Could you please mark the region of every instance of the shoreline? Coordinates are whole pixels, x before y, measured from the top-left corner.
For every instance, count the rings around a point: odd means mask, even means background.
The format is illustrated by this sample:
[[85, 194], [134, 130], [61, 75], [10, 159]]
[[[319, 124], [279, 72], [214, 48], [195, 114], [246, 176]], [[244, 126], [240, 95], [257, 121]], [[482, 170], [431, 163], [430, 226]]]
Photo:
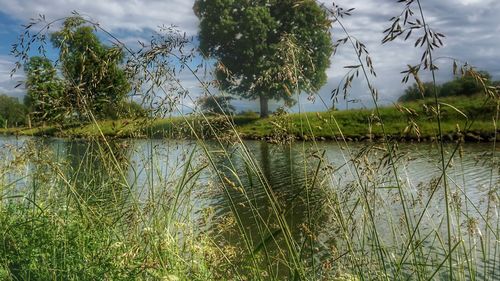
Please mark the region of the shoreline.
[[[70, 123], [62, 125], [52, 125], [29, 128], [16, 128], [0, 129], [0, 134], [90, 139], [103, 136], [113, 138], [199, 139], [232, 138], [236, 131], [241, 139], [279, 142], [296, 140], [311, 141], [322, 141], [377, 142], [385, 138], [405, 142], [431, 142], [439, 140], [436, 116], [429, 101], [423, 100], [380, 108], [380, 117], [371, 109], [351, 109], [351, 110], [278, 114], [261, 120], [255, 113], [228, 116], [222, 115], [190, 115], [157, 119], [147, 117], [112, 120], [100, 120], [95, 123]], [[462, 141], [469, 142], [493, 142], [500, 141], [500, 130], [496, 125], [498, 101], [480, 95], [469, 97], [450, 97], [441, 99], [445, 105], [441, 110], [441, 129], [443, 136], [443, 141], [450, 142]]]
[[[349, 135], [344, 133], [343, 137], [339, 135], [322, 136], [313, 136], [309, 134], [299, 135], [292, 134], [286, 135], [254, 135], [238, 132], [239, 137], [244, 140], [248, 140], [265, 141], [269, 143], [278, 143], [298, 141], [305, 141], [309, 142], [316, 141], [322, 142], [327, 141], [368, 142], [384, 142], [384, 135], [374, 134], [364, 134], [366, 135], [357, 134]], [[36, 127], [34, 128], [18, 128], [0, 129], [0, 136], [16, 136], [52, 138], [56, 138], [76, 140], [80, 139], [85, 140], [92, 138], [98, 138], [103, 137], [99, 134], [92, 134], [87, 132], [83, 134], [79, 133], [72, 133], [64, 128], [44, 127]], [[455, 142], [480, 143], [485, 143], [500, 142], [500, 130], [497, 130], [496, 135], [494, 131], [490, 132], [469, 131], [464, 133], [447, 133], [443, 135], [444, 142], [449, 143]], [[142, 132], [138, 132], [130, 134], [119, 130], [103, 132], [104, 137], [118, 139], [160, 139], [183, 140], [198, 140], [191, 135], [170, 135], [166, 132], [154, 132], [149, 134]], [[418, 136], [407, 134], [409, 135], [388, 135], [387, 139], [391, 141], [418, 143], [430, 143], [439, 141], [439, 137], [428, 135]], [[199, 138], [205, 140], [212, 140], [216, 138], [209, 136]], [[78, 127], [83, 128], [89, 125]]]

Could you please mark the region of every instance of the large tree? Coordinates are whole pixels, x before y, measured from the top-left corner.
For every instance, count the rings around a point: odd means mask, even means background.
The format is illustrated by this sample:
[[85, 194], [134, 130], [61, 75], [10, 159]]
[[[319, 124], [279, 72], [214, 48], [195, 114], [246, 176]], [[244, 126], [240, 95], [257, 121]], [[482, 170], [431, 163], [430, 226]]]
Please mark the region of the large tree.
[[217, 68], [217, 76], [221, 89], [250, 99], [260, 99], [261, 117], [268, 117], [268, 99], [283, 100], [289, 103], [293, 102], [292, 92], [300, 92], [315, 93], [326, 81], [325, 69], [329, 66], [329, 60], [333, 50], [330, 35], [330, 22], [326, 13], [314, 0], [196, 0], [194, 10], [200, 21], [199, 39], [201, 52], [208, 57], [216, 58], [221, 64]]
[[119, 68], [124, 56], [122, 50], [117, 47], [109, 47], [102, 44], [95, 32], [94, 26], [86, 25], [84, 20], [79, 17], [72, 17], [65, 20], [61, 30], [52, 34], [51, 39], [55, 47], [60, 50], [60, 54], [59, 59], [62, 63], [62, 73], [67, 83], [66, 92], [66, 96], [70, 104], [74, 107], [73, 112], [82, 117], [91, 112], [98, 117], [103, 118], [108, 117], [116, 108], [130, 90], [130, 86], [128, 82], [124, 70]]

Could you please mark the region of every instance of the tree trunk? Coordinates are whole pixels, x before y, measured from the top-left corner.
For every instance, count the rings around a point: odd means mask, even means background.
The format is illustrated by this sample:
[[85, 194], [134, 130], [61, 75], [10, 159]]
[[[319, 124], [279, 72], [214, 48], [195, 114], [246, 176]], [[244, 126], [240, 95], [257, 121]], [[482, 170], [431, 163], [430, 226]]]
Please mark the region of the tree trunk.
[[266, 118], [269, 116], [268, 103], [268, 96], [267, 98], [264, 94], [260, 94], [260, 117], [262, 118]]

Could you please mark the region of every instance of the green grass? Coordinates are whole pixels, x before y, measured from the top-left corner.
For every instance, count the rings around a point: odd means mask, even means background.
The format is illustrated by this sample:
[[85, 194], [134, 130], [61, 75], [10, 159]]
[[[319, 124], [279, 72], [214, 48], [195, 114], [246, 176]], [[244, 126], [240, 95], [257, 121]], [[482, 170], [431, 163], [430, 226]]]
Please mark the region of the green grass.
[[[309, 138], [312, 136], [328, 138], [339, 136], [341, 131], [347, 138], [362, 138], [371, 135], [375, 137], [382, 137], [382, 132], [373, 110], [361, 110], [334, 111], [317, 113], [293, 114], [287, 116], [284, 123], [287, 131], [296, 136], [305, 136]], [[492, 118], [496, 105], [488, 103], [479, 95], [469, 99], [461, 97], [442, 99], [443, 103], [453, 105], [456, 109], [449, 107], [443, 106], [443, 129], [445, 134], [456, 134], [458, 125], [463, 131], [467, 126], [467, 120], [476, 120], [468, 130], [479, 135], [493, 135], [494, 129]], [[395, 106], [381, 108], [380, 112], [388, 134], [394, 137], [418, 137], [414, 131], [405, 132], [410, 120], [408, 114], [400, 112]], [[420, 130], [421, 138], [428, 138], [436, 136], [437, 129], [434, 116], [425, 112], [423, 106], [424, 102], [405, 103], [404, 106], [415, 111], [413, 118]], [[238, 130], [246, 136], [259, 137], [270, 136], [275, 128], [271, 122], [279, 122], [278, 118], [273, 118], [256, 121], [239, 127]], [[455, 110], [457, 109], [465, 114], [467, 118]]]
[[[324, 139], [330, 139], [339, 138], [342, 134], [348, 139], [362, 140], [372, 138], [383, 138], [382, 130], [373, 110], [367, 109], [320, 112], [312, 112], [304, 114], [290, 114], [261, 119], [254, 116], [235, 116], [231, 119], [237, 131], [243, 138], [250, 139], [274, 138], [278, 135], [287, 135], [294, 138], [309, 139], [315, 138]], [[206, 121], [200, 116], [189, 116], [185, 118], [177, 117], [149, 121], [145, 119], [106, 121], [99, 121], [99, 126], [94, 124], [72, 127], [64, 127], [52, 126], [29, 129], [22, 128], [0, 129], [0, 133], [11, 134], [42, 136], [73, 137], [82, 138], [100, 136], [102, 131], [105, 136], [126, 138], [127, 137], [137, 138], [146, 137], [195, 138], [194, 133], [185, 121], [187, 120], [197, 134], [201, 137], [209, 138], [214, 137], [212, 130], [208, 128]], [[495, 130], [492, 120], [496, 106], [493, 102], [480, 95], [470, 97], [451, 97], [441, 99], [442, 105], [442, 129], [447, 141], [457, 137], [458, 129], [469, 140], [476, 140], [491, 141], [494, 136]], [[398, 109], [394, 106], [382, 107], [380, 111], [388, 135], [393, 138], [426, 139], [434, 139], [437, 134], [437, 129], [435, 117], [432, 112], [432, 101], [419, 101], [400, 104], [411, 111], [402, 108]], [[232, 130], [223, 117], [209, 117], [210, 124], [220, 132]], [[423, 108], [427, 104], [427, 111]]]

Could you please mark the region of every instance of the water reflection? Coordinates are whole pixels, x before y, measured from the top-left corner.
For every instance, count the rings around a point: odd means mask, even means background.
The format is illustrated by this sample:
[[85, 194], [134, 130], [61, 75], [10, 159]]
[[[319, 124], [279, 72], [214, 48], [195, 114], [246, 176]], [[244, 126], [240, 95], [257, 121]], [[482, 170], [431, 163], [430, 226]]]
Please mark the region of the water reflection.
[[[224, 172], [224, 177], [228, 178], [229, 186], [234, 187], [228, 189], [227, 193], [221, 192], [212, 194], [212, 202], [218, 202], [214, 207], [219, 218], [230, 217], [233, 213], [237, 213], [242, 223], [246, 236], [251, 238], [253, 249], [258, 249], [266, 254], [265, 264], [271, 264], [284, 274], [288, 268], [276, 260], [287, 261], [290, 257], [284, 238], [284, 230], [280, 228], [277, 214], [273, 207], [274, 197], [282, 215], [297, 245], [293, 245], [301, 250], [303, 259], [308, 261], [312, 250], [317, 252], [322, 247], [316, 241], [308, 238], [316, 237], [319, 233], [318, 225], [325, 219], [325, 211], [322, 207], [325, 196], [325, 190], [321, 180], [324, 176], [323, 172], [317, 169], [320, 160], [308, 155], [308, 151], [301, 151], [301, 147], [271, 145], [265, 142], [247, 142], [246, 146], [260, 170], [252, 168], [252, 160], [248, 159], [242, 147], [234, 147], [230, 157], [221, 156], [217, 158], [216, 166], [218, 170]], [[229, 242], [238, 248], [245, 247], [236, 226], [230, 231], [224, 231], [217, 240]], [[231, 212], [231, 206], [236, 210]]]
[[[286, 262], [290, 257], [279, 218], [284, 218], [303, 261], [316, 267], [328, 260], [334, 260], [344, 255], [331, 249], [346, 248], [334, 213], [335, 205], [331, 202], [341, 202], [351, 225], [349, 230], [352, 237], [358, 237], [360, 232], [370, 232], [357, 226], [368, 219], [359, 195], [359, 189], [369, 190], [366, 200], [384, 209], [374, 213], [375, 226], [385, 244], [400, 246], [400, 234], [405, 232], [400, 221], [402, 213], [392, 169], [386, 165], [386, 151], [378, 144], [352, 144], [348, 148], [332, 143], [299, 143], [281, 146], [256, 141], [222, 148], [214, 143], [205, 143], [207, 150], [211, 152], [211, 160], [207, 158], [199, 143], [185, 141], [147, 140], [81, 141], [1, 138], [0, 145], [24, 146], [35, 140], [34, 153], [27, 165], [26, 179], [16, 182], [20, 190], [28, 190], [46, 175], [44, 180], [51, 181], [52, 193], [58, 192], [73, 200], [85, 200], [101, 218], [128, 214], [128, 207], [153, 202], [155, 206], [145, 208], [164, 208], [176, 213], [177, 217], [195, 224], [199, 233], [208, 234], [221, 249], [234, 252], [234, 259], [240, 261], [240, 268], [247, 266], [250, 252], [262, 256], [262, 266], [274, 266], [273, 272], [287, 274]], [[448, 173], [451, 191], [467, 199], [461, 202], [469, 217], [478, 218], [487, 214], [489, 193], [499, 187], [499, 168], [491, 146], [486, 144], [468, 144], [454, 155]], [[441, 176], [438, 149], [431, 144], [409, 144], [398, 146], [397, 171], [408, 197], [411, 201], [412, 221], [418, 221], [421, 210], [432, 193], [433, 183]], [[438, 192], [422, 221], [422, 231], [443, 229], [443, 192]], [[371, 241], [362, 240], [358, 249], [362, 253], [368, 253]], [[7, 177], [10, 182], [24, 177], [18, 174]], [[449, 145], [446, 157], [451, 157], [455, 146]], [[273, 208], [275, 201], [270, 198], [276, 198], [279, 215]], [[430, 250], [437, 245], [424, 243]], [[444, 258], [438, 255], [435, 259], [438, 263]], [[242, 237], [242, 231], [248, 239], [247, 244]], [[467, 233], [466, 224], [459, 226]], [[456, 221], [463, 219], [459, 211]], [[48, 162], [58, 163], [57, 167], [51, 166]], [[52, 161], [40, 161], [45, 156]], [[179, 182], [186, 182], [186, 186], [179, 186]], [[65, 176], [53, 176], [59, 172]]]

